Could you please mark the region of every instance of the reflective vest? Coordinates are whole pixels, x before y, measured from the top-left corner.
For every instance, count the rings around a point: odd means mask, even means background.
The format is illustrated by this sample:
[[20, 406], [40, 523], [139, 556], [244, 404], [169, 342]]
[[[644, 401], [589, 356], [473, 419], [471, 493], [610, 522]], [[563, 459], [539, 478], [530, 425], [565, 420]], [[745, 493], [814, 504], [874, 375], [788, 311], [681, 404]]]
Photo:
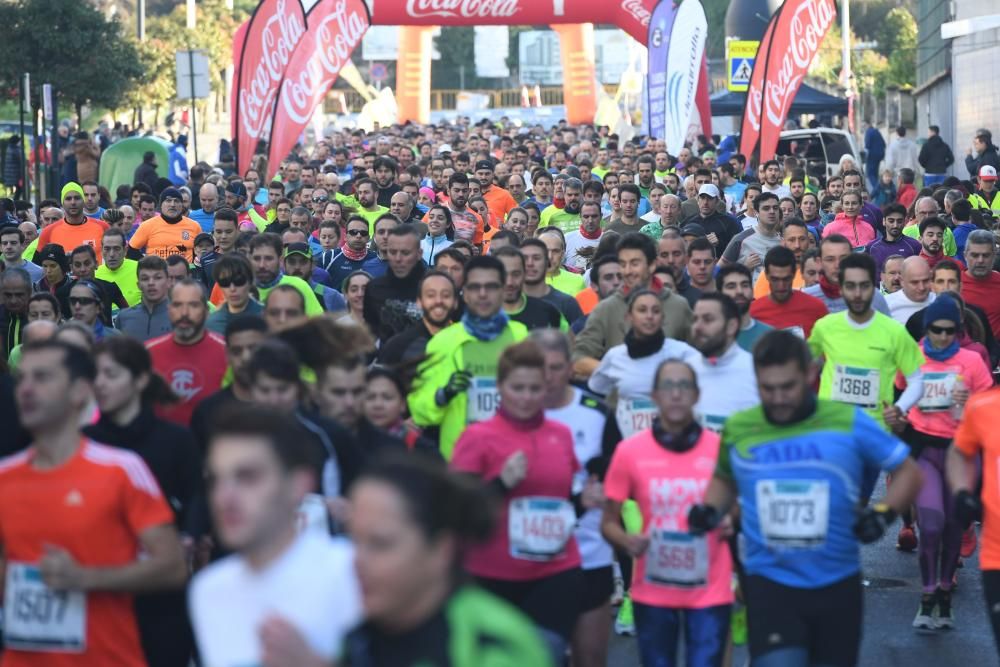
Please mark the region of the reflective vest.
[[[981, 191], [977, 191], [969, 196], [969, 201], [974, 209], [987, 209], [991, 210], [993, 216], [1000, 216], [1000, 189], [992, 193], [988, 194]], [[992, 201], [989, 200], [992, 195]]]

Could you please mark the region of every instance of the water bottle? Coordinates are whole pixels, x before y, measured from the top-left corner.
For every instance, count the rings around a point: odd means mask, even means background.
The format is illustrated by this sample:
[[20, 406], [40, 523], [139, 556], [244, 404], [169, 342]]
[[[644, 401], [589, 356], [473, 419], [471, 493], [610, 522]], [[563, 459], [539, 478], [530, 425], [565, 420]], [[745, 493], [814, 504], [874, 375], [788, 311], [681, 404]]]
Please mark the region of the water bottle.
[[[951, 416], [955, 421], [960, 421], [964, 412], [964, 403], [961, 404], [953, 402], [950, 411]], [[957, 376], [954, 386], [954, 390], [960, 391], [966, 388], [963, 381], [962, 376]]]

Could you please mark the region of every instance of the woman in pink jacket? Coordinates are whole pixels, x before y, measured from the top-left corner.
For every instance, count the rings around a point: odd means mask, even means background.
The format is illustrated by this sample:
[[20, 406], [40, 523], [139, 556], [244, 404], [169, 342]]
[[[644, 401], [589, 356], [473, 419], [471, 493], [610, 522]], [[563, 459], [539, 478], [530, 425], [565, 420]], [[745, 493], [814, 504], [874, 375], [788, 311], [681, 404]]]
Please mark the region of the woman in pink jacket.
[[501, 402], [495, 417], [469, 426], [456, 443], [451, 463], [452, 470], [476, 475], [496, 490], [500, 503], [497, 526], [490, 541], [469, 550], [465, 566], [483, 587], [517, 606], [536, 623], [557, 654], [562, 656], [571, 637], [579, 610], [582, 584], [581, 557], [573, 534], [579, 509], [599, 506], [603, 499], [598, 483], [587, 484], [580, 499], [573, 499], [573, 478], [579, 471], [572, 434], [566, 426], [545, 418], [543, 404], [546, 385], [544, 379], [544, 354], [534, 342], [526, 341], [509, 347], [501, 354], [497, 368], [497, 391]]
[[877, 238], [874, 227], [861, 217], [862, 201], [861, 192], [854, 190], [843, 192], [841, 200], [841, 212], [836, 215], [835, 219], [824, 227], [822, 234], [824, 239], [832, 234], [840, 234], [849, 239], [853, 248], [862, 248]]

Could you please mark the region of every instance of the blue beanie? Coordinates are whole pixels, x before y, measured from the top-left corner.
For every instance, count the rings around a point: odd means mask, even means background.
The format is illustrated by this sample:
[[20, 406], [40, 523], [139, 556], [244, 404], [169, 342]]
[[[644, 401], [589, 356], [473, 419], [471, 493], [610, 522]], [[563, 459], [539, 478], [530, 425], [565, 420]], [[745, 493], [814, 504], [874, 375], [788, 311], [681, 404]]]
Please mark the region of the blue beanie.
[[947, 295], [939, 295], [924, 311], [923, 322], [925, 328], [932, 323], [939, 320], [946, 320], [954, 322], [958, 327], [961, 323], [961, 316], [958, 305], [953, 298]]

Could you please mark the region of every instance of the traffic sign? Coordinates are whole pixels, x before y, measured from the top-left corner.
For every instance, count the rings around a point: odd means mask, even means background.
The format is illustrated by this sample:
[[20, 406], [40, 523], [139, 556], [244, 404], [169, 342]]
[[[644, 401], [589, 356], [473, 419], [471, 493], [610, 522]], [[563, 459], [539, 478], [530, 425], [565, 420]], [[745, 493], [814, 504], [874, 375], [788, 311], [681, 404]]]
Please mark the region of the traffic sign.
[[209, 60], [206, 52], [202, 50], [182, 51], [175, 52], [176, 74], [176, 94], [178, 100], [202, 99], [208, 97], [210, 93]]
[[388, 77], [388, 71], [386, 65], [382, 63], [372, 63], [368, 72], [370, 77], [373, 82], [384, 82]]
[[726, 45], [726, 53], [728, 77], [728, 90], [733, 91], [747, 91], [750, 80], [757, 51], [760, 45], [760, 41], [747, 41], [729, 40]]

